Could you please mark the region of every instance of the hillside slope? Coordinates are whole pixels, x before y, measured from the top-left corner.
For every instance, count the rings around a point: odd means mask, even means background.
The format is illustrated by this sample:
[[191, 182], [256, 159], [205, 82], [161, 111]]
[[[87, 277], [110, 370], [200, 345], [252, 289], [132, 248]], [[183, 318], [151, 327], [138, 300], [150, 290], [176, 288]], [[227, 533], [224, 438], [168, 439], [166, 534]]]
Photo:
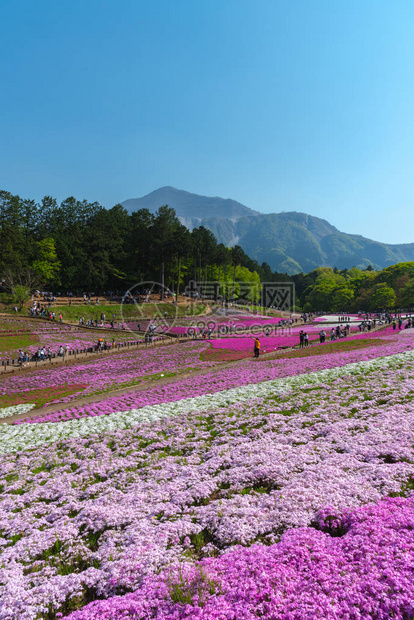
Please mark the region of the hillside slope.
[[327, 221], [304, 213], [292, 212], [261, 214], [234, 200], [215, 197], [206, 197], [170, 187], [163, 187], [143, 197], [124, 201], [122, 205], [130, 212], [145, 208], [154, 213], [161, 206], [166, 204], [175, 209], [180, 221], [191, 230], [201, 225], [211, 230], [219, 242], [229, 246], [240, 244], [247, 254], [261, 263], [266, 261], [275, 270], [291, 274], [310, 271], [321, 266], [344, 268], [358, 267], [365, 268], [370, 264], [376, 269], [382, 269], [392, 264], [414, 260], [414, 243], [394, 245], [374, 241], [358, 235], [353, 235], [341, 232]]

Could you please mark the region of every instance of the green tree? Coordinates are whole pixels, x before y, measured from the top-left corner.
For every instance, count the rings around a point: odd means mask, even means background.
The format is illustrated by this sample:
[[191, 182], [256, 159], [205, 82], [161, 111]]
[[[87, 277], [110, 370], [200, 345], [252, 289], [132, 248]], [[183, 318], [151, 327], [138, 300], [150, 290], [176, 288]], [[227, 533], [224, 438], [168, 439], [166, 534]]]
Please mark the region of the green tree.
[[127, 252], [127, 240], [131, 223], [130, 217], [125, 209], [119, 204], [108, 210], [101, 207], [96, 210], [92, 216], [90, 223], [82, 233], [86, 240], [87, 269], [86, 270], [84, 286], [90, 290], [101, 290], [104, 282], [110, 289], [117, 289], [121, 284], [123, 288], [128, 288], [127, 282], [128, 278], [126, 271], [130, 269]]
[[371, 291], [369, 302], [369, 307], [368, 309], [372, 311], [390, 309], [394, 308], [396, 303], [396, 296], [394, 290], [389, 286], [383, 282], [375, 285]]
[[31, 295], [39, 285], [39, 279], [37, 275], [29, 269], [15, 271], [8, 269], [5, 276], [5, 285], [7, 290], [11, 293], [13, 301], [17, 306], [19, 311], [23, 308], [24, 304], [29, 300]]
[[176, 268], [175, 276], [172, 281], [173, 287], [176, 283], [175, 289], [176, 299], [178, 300], [180, 290], [180, 286], [183, 282], [183, 272], [187, 272], [187, 266], [183, 265], [183, 261], [191, 255], [192, 245], [191, 235], [188, 229], [185, 226], [181, 225], [176, 230], [171, 251]]
[[[211, 266], [215, 263], [218, 245], [213, 233], [202, 225], [192, 231], [191, 236], [192, 243], [193, 265], [194, 280], [201, 282], [211, 279]], [[208, 272], [210, 269], [210, 276]]]
[[155, 264], [158, 265], [161, 284], [160, 299], [164, 299], [164, 288], [167, 274], [167, 281], [171, 275], [173, 259], [176, 251], [176, 247], [175, 240], [180, 229], [181, 225], [176, 215], [175, 210], [166, 205], [159, 208], [155, 216], [150, 232], [152, 240], [152, 257]]
[[45, 238], [38, 242], [37, 243], [37, 254], [38, 258], [33, 262], [31, 268], [39, 277], [40, 281], [44, 284], [50, 283], [55, 280], [59, 272], [60, 266], [60, 262], [58, 259], [55, 246], [55, 242], [53, 238]]
[[377, 277], [379, 282], [384, 282], [394, 289], [404, 285], [407, 280], [404, 281], [405, 277], [410, 279], [414, 277], [414, 262], [402, 262], [388, 267], [379, 272]]
[[0, 273], [4, 274], [5, 270], [10, 269], [17, 271], [27, 267], [27, 257], [24, 252], [25, 246], [23, 232], [23, 217], [22, 202], [19, 196], [15, 196], [2, 190], [0, 193]]
[[352, 287], [348, 284], [344, 283], [343, 285], [338, 285], [334, 291], [333, 294], [331, 307], [332, 311], [348, 311], [353, 306], [354, 296], [354, 291]]
[[[250, 271], [247, 267], [239, 266], [236, 269], [236, 281], [235, 294], [243, 301], [247, 301], [257, 303], [260, 301], [261, 291], [261, 282], [259, 274], [255, 271]], [[247, 284], [247, 287], [242, 285]]]
[[31, 295], [30, 288], [21, 284], [16, 284], [12, 290], [12, 297], [13, 301], [16, 305], [19, 311], [23, 308], [24, 304], [30, 299]]
[[400, 307], [406, 308], [410, 308], [414, 307], [414, 278], [410, 280], [401, 288], [398, 302]]
[[231, 260], [233, 268], [233, 283], [231, 295], [231, 299], [233, 299], [235, 294], [235, 287], [236, 273], [237, 267], [241, 265], [246, 255], [240, 245], [235, 245], [231, 250]]
[[151, 270], [151, 266], [153, 241], [152, 236], [154, 229], [154, 215], [147, 209], [140, 209], [130, 215], [131, 223], [128, 235], [126, 239], [126, 250], [129, 262], [129, 268], [128, 270], [131, 275], [131, 279], [133, 284], [149, 279]]
[[315, 271], [319, 272], [314, 283], [306, 289], [302, 297], [304, 304], [304, 309], [308, 311], [322, 310], [329, 311], [347, 311], [354, 297], [354, 290], [348, 277], [345, 277], [329, 268], [322, 268]]

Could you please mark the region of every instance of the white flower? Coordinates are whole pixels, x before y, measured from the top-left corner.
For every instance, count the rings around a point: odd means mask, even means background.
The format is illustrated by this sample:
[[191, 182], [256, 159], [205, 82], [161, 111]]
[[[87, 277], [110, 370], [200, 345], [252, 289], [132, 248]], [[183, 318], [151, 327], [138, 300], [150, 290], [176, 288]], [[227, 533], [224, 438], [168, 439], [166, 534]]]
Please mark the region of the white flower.
[[19, 414], [27, 413], [37, 405], [29, 403], [31, 404], [25, 403], [27, 404], [21, 404], [4, 408], [0, 408], [0, 418], [4, 418]]
[[[140, 424], [154, 422], [163, 418], [223, 407], [255, 398], [273, 396], [306, 385], [329, 382], [345, 375], [357, 375], [403, 364], [407, 361], [414, 359], [414, 350], [385, 357], [353, 363], [342, 366], [290, 377], [271, 380], [256, 384], [249, 384], [219, 392], [168, 403], [146, 406], [139, 409], [133, 409], [96, 417], [69, 420], [64, 422], [11, 425], [0, 425], [0, 454], [8, 453], [32, 448], [57, 441], [76, 437], [87, 436], [117, 429], [123, 430]], [[35, 405], [17, 405], [28, 409], [14, 411], [21, 413], [30, 409]], [[16, 408], [10, 407], [6, 411]]]

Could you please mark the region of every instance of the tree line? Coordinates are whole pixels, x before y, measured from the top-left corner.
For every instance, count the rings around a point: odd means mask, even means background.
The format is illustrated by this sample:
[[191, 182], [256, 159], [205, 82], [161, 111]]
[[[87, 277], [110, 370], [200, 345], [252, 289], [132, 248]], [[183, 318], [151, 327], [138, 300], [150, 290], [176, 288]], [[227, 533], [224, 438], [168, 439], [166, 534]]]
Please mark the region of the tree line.
[[341, 270], [321, 267], [307, 274], [288, 275], [272, 271], [267, 263], [260, 264], [246, 254], [240, 246], [230, 248], [218, 243], [212, 232], [202, 226], [190, 232], [179, 220], [174, 210], [166, 205], [159, 208], [155, 215], [145, 208], [130, 214], [119, 203], [108, 210], [96, 202], [91, 203], [70, 197], [59, 204], [52, 196], [45, 196], [40, 203], [0, 190], [0, 281], [7, 279], [19, 283], [46, 288], [55, 292], [112, 291], [126, 291], [138, 282], [153, 281], [161, 283], [177, 294], [192, 280], [196, 282], [220, 282], [220, 293], [229, 299], [244, 296], [243, 283], [250, 283], [256, 292], [254, 301], [259, 301], [261, 282], [294, 281], [296, 293], [296, 309], [306, 311], [326, 311], [331, 312], [367, 310], [373, 311], [398, 307], [409, 308], [414, 305], [414, 262], [400, 263], [378, 271], [354, 268]]
[[71, 196], [59, 204], [54, 197], [45, 196], [40, 203], [0, 190], [0, 281], [8, 276], [17, 279], [23, 274], [31, 274], [31, 281], [37, 280], [38, 285], [56, 292], [79, 291], [125, 291], [139, 282], [150, 281], [160, 282], [175, 292], [180, 292], [191, 279], [197, 282], [219, 281], [226, 296], [238, 296], [241, 281], [254, 283], [289, 280], [289, 276], [272, 271], [269, 265], [251, 259], [240, 246], [228, 248], [218, 243], [210, 231], [201, 226], [191, 232], [181, 224], [173, 209], [162, 205], [154, 215], [145, 208], [130, 214], [119, 203], [108, 210], [96, 202], [80, 201]]
[[414, 262], [405, 262], [392, 265], [380, 271], [374, 271], [371, 266], [363, 270], [355, 268], [341, 270], [324, 267], [319, 268], [307, 274], [299, 274], [291, 277], [296, 286], [296, 292], [301, 308], [305, 311], [313, 311], [317, 310], [335, 312], [379, 311], [388, 309], [401, 308], [409, 309], [414, 307]]

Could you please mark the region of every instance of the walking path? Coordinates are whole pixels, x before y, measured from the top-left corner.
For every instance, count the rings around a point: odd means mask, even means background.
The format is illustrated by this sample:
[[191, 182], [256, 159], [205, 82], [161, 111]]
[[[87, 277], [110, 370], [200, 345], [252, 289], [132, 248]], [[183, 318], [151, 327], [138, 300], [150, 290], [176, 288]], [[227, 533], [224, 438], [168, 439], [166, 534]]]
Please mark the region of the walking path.
[[23, 374], [38, 371], [36, 370], [45, 369], [58, 365], [71, 365], [79, 363], [81, 361], [87, 361], [96, 359], [106, 355], [111, 355], [123, 353], [134, 350], [144, 350], [151, 347], [166, 346], [171, 344], [178, 343], [180, 339], [172, 337], [163, 337], [162, 339], [153, 341], [152, 343], [147, 343], [143, 342], [138, 344], [120, 343], [115, 343], [115, 346], [105, 350], [99, 351], [74, 353], [66, 356], [52, 358], [52, 360], [37, 361], [29, 362], [24, 362], [22, 366], [17, 363], [6, 366], [0, 365], [0, 380], [6, 376], [14, 373]]

